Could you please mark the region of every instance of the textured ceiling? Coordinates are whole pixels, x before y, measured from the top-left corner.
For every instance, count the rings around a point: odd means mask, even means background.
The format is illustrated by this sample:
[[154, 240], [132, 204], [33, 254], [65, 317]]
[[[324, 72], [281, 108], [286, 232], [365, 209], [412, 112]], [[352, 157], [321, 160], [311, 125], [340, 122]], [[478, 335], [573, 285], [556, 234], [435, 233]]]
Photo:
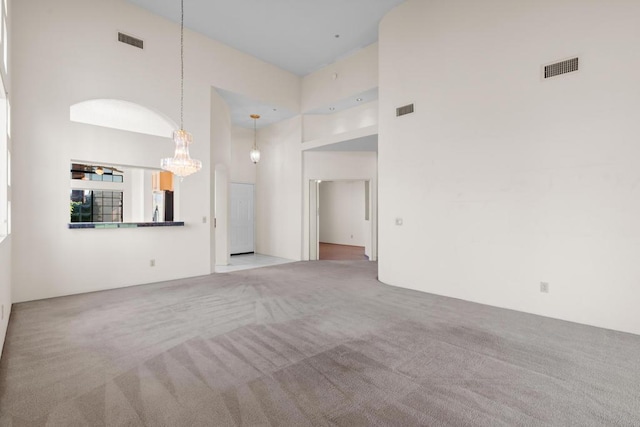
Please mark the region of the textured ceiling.
[[[300, 76], [306, 75], [355, 52], [378, 40], [378, 23], [387, 12], [405, 0], [184, 0], [186, 27]], [[175, 22], [180, 21], [180, 0], [127, 0], [132, 3]]]

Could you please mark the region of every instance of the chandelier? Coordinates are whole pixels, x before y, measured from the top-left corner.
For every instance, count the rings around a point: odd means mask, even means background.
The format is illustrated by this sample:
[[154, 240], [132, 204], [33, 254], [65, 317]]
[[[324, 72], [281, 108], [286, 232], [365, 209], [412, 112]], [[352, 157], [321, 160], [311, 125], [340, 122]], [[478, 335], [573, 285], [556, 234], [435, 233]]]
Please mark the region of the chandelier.
[[253, 148], [250, 152], [250, 158], [253, 163], [256, 164], [259, 162], [260, 158], [260, 152], [257, 147], [257, 138], [256, 123], [258, 118], [259, 120], [260, 116], [261, 115], [253, 114], [249, 116], [254, 120], [254, 143]]
[[188, 146], [192, 143], [193, 139], [191, 134], [184, 130], [183, 121], [184, 79], [184, 0], [181, 0], [181, 20], [180, 37], [181, 59], [181, 85], [180, 89], [181, 93], [180, 100], [180, 129], [173, 132], [173, 140], [175, 144], [175, 151], [173, 157], [165, 158], [161, 159], [161, 168], [171, 172], [175, 175], [183, 178], [200, 170], [202, 166], [202, 161], [190, 158]]

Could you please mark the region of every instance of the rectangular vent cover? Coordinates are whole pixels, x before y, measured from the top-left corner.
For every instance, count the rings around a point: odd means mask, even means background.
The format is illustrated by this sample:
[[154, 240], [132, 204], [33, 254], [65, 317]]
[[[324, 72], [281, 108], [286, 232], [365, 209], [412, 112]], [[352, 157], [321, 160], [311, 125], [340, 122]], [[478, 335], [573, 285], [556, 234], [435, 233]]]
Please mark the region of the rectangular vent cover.
[[578, 71], [579, 63], [579, 57], [566, 60], [545, 66], [544, 69], [544, 77], [545, 79], [568, 73]]
[[138, 48], [143, 49], [143, 40], [139, 39], [123, 33], [119, 32], [118, 33], [118, 41]]
[[396, 110], [396, 115], [397, 117], [412, 113], [414, 112], [414, 104], [411, 104], [400, 107], [399, 106]]

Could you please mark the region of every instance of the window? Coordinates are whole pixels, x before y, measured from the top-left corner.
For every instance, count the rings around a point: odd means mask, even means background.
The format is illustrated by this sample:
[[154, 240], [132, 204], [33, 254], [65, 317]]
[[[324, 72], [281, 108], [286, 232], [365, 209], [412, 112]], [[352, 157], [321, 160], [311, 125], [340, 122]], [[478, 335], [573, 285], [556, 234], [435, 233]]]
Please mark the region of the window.
[[123, 191], [78, 190], [71, 190], [70, 201], [70, 222], [123, 222]]
[[95, 181], [122, 183], [123, 181], [123, 171], [111, 166], [89, 165], [74, 163], [72, 163], [70, 172], [71, 174], [71, 179]]
[[[124, 178], [124, 172], [116, 167], [72, 162], [70, 168], [70, 175], [72, 186], [70, 193], [70, 222], [123, 222]], [[76, 180], [81, 181], [76, 184]]]

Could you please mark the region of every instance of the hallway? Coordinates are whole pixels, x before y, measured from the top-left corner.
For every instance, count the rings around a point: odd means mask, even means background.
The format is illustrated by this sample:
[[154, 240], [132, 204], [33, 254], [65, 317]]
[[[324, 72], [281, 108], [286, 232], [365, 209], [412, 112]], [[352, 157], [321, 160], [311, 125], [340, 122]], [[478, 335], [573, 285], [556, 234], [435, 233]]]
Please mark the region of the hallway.
[[368, 260], [368, 258], [365, 254], [365, 248], [360, 246], [353, 246], [325, 243], [319, 242], [319, 260]]

